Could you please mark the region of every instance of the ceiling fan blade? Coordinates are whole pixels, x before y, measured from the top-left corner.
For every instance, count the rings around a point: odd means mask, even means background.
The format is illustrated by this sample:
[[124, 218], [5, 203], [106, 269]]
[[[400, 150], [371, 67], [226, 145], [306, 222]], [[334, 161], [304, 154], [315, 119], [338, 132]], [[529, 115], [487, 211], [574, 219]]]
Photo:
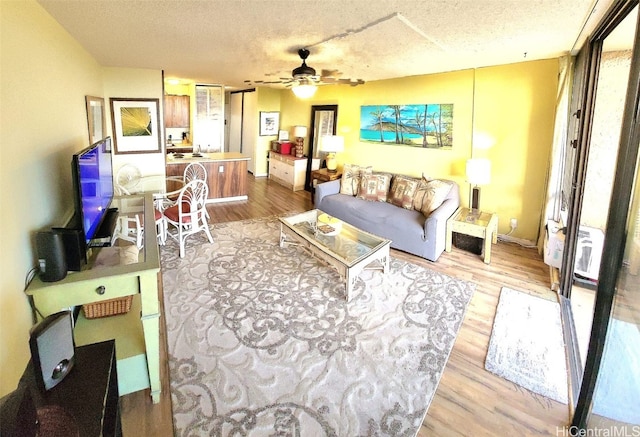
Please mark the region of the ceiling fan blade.
[[[305, 63], [310, 53], [307, 49], [300, 49], [298, 53], [303, 63], [292, 71], [292, 77], [280, 77], [279, 80], [267, 81], [263, 80], [251, 81], [247, 80], [246, 83], [267, 85], [276, 84], [281, 84], [288, 88], [300, 85], [319, 85], [342, 84], [347, 84], [353, 86], [364, 84], [364, 80], [358, 79], [353, 80], [351, 79], [341, 78], [342, 72], [336, 69], [322, 69], [320, 75], [316, 75], [316, 70]], [[268, 74], [265, 76], [271, 76], [276, 74]]]
[[326, 69], [322, 69], [324, 70], [321, 70], [321, 77], [324, 78], [337, 78], [342, 75], [342, 73], [336, 69], [330, 70]]
[[338, 79], [338, 81], [337, 82], [341, 84], [347, 84], [353, 86], [355, 86], [360, 85], [366, 83], [361, 79]]

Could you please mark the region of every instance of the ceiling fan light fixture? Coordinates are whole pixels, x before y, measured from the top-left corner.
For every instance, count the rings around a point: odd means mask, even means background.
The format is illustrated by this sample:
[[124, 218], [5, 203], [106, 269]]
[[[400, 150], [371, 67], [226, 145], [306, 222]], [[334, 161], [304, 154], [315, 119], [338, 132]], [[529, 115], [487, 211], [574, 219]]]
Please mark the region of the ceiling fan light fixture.
[[317, 89], [317, 86], [309, 84], [304, 84], [300, 85], [296, 85], [291, 88], [296, 97], [304, 99], [312, 97], [315, 93]]

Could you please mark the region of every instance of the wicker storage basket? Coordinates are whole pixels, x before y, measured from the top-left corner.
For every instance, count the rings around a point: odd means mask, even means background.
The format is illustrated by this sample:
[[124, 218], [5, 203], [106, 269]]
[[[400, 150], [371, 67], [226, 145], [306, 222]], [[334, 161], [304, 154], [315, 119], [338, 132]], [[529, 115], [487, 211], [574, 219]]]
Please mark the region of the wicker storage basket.
[[83, 310], [86, 318], [89, 319], [105, 317], [126, 313], [130, 311], [133, 299], [133, 295], [132, 295], [122, 297], [89, 304], [83, 305]]

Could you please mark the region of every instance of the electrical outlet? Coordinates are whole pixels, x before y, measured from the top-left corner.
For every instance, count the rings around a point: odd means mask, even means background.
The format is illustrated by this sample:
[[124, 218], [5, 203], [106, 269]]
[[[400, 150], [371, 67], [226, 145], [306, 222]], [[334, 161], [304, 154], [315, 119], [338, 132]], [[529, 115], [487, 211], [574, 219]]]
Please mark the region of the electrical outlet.
[[516, 229], [518, 225], [518, 221], [517, 218], [511, 218], [510, 221], [510, 225], [512, 229]]

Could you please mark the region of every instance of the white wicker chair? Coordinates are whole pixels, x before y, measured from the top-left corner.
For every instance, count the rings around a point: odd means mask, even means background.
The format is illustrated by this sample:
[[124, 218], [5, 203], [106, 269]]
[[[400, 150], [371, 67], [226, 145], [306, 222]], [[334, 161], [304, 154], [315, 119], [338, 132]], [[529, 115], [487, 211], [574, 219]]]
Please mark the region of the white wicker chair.
[[208, 187], [205, 181], [197, 179], [188, 183], [180, 190], [177, 201], [171, 206], [162, 211], [167, 224], [176, 228], [173, 232], [167, 231], [167, 235], [179, 242], [180, 248], [180, 258], [184, 257], [185, 251], [185, 241], [188, 236], [199, 232], [204, 231], [210, 243], [214, 243], [209, 228], [207, 219], [206, 200], [208, 196]]

